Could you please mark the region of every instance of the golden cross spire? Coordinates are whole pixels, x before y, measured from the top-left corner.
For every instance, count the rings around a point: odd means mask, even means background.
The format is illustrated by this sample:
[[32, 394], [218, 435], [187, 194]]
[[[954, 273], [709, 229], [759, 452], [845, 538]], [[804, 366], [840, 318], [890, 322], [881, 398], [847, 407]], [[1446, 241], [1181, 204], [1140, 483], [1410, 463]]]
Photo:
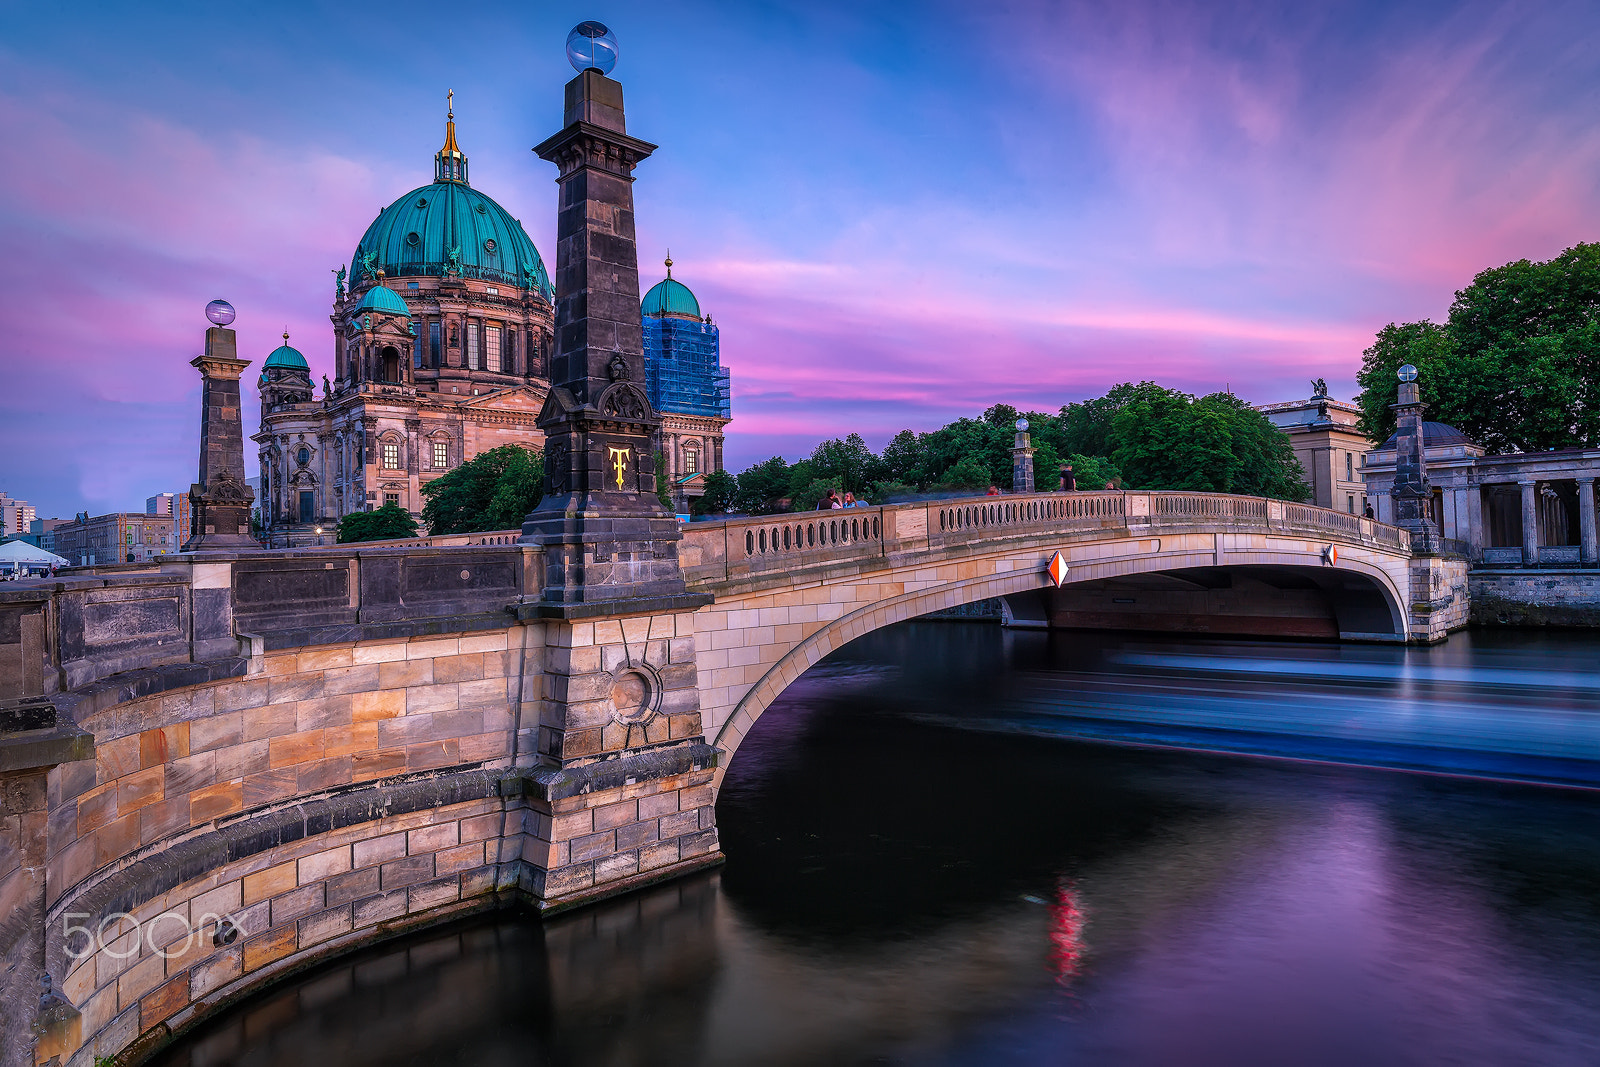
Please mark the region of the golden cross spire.
[[667, 251], [665, 262], [665, 266], [667, 271], [667, 278], [671, 280], [671, 268], [673, 264], [673, 261], [670, 254], [670, 247]]
[[453, 89], [450, 89], [447, 93], [447, 119], [453, 119]]

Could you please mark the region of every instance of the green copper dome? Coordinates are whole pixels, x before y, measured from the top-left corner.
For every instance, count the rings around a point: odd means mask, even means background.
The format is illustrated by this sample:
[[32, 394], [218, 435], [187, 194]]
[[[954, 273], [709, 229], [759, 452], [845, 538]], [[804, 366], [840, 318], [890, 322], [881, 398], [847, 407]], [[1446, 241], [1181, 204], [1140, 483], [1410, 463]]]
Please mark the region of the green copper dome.
[[665, 261], [668, 276], [649, 290], [640, 304], [643, 316], [657, 316], [670, 315], [696, 319], [702, 318], [698, 302], [691, 290], [671, 277], [672, 260], [669, 254]]
[[289, 334], [285, 333], [283, 337], [285, 343], [271, 352], [263, 363], [263, 372], [272, 369], [297, 370], [309, 373], [309, 365], [302, 353], [287, 344]]
[[456, 145], [453, 119], [447, 125], [446, 145], [436, 156], [436, 179], [433, 184], [414, 189], [383, 210], [361, 238], [351, 265], [352, 289], [381, 269], [387, 278], [454, 275], [493, 281], [536, 290], [549, 299], [554, 296], [542, 258], [519, 222], [491, 198], [468, 185], [466, 158]]
[[401, 297], [385, 286], [380, 284], [369, 289], [356, 308], [356, 314], [367, 310], [409, 316], [409, 309]]

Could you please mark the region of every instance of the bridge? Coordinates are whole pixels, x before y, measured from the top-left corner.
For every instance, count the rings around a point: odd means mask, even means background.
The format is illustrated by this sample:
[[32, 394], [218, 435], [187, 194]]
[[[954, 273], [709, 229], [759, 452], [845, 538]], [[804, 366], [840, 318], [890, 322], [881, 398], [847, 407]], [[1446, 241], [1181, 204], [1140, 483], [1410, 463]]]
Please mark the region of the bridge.
[[[788, 684], [835, 648], [878, 627], [979, 600], [1002, 597], [1012, 625], [1300, 634], [1358, 640], [1435, 641], [1465, 620], [1464, 563], [1412, 554], [1406, 531], [1351, 515], [1260, 498], [1132, 492], [987, 497], [691, 524], [678, 550], [688, 587], [710, 601], [690, 609], [551, 618], [541, 608], [542, 549], [501, 533], [380, 545], [190, 556], [161, 565], [8, 585], [0, 595], [0, 755], [7, 807], [6, 923], [14, 974], [52, 974], [53, 1013], [29, 1023], [41, 989], [13, 982], [4, 999], [6, 1026], [36, 1026], [64, 1063], [158, 1044], [247, 991], [335, 952], [430, 921], [523, 898], [552, 911], [717, 863], [716, 790], [741, 741]], [[1057, 551], [1069, 565], [1059, 589], [1044, 568]]]

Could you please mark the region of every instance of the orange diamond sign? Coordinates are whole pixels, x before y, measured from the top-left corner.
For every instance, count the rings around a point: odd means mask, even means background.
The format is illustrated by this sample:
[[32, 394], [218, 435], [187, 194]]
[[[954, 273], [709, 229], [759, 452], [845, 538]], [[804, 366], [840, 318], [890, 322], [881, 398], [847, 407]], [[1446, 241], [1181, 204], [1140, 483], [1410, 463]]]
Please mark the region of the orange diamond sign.
[[1047, 572], [1053, 581], [1056, 587], [1060, 587], [1063, 583], [1068, 572], [1069, 568], [1066, 558], [1062, 552], [1057, 551], [1051, 558], [1047, 566]]

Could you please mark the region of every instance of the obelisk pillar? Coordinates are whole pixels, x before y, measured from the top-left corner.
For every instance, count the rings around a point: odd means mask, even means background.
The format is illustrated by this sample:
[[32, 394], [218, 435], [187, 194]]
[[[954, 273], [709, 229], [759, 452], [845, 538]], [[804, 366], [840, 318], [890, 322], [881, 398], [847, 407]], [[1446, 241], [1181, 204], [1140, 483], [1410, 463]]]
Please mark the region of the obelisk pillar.
[[1013, 460], [1013, 483], [1012, 492], [1017, 493], [1032, 493], [1036, 490], [1033, 464], [1034, 456], [1028, 422], [1024, 419], [1018, 419], [1012, 452]]
[[1437, 555], [1441, 537], [1432, 515], [1432, 490], [1427, 474], [1423, 414], [1426, 407], [1420, 400], [1416, 368], [1407, 363], [1400, 368], [1397, 402], [1394, 406], [1397, 416], [1397, 445], [1395, 477], [1390, 493], [1394, 508], [1394, 524], [1410, 531], [1413, 551], [1418, 554]]
[[249, 550], [261, 547], [251, 534], [250, 516], [253, 494], [245, 480], [240, 378], [249, 361], [237, 359], [236, 331], [216, 324], [207, 330], [204, 354], [190, 362], [202, 375], [202, 393], [198, 480], [191, 486], [192, 522], [189, 538], [181, 550], [188, 552]]

